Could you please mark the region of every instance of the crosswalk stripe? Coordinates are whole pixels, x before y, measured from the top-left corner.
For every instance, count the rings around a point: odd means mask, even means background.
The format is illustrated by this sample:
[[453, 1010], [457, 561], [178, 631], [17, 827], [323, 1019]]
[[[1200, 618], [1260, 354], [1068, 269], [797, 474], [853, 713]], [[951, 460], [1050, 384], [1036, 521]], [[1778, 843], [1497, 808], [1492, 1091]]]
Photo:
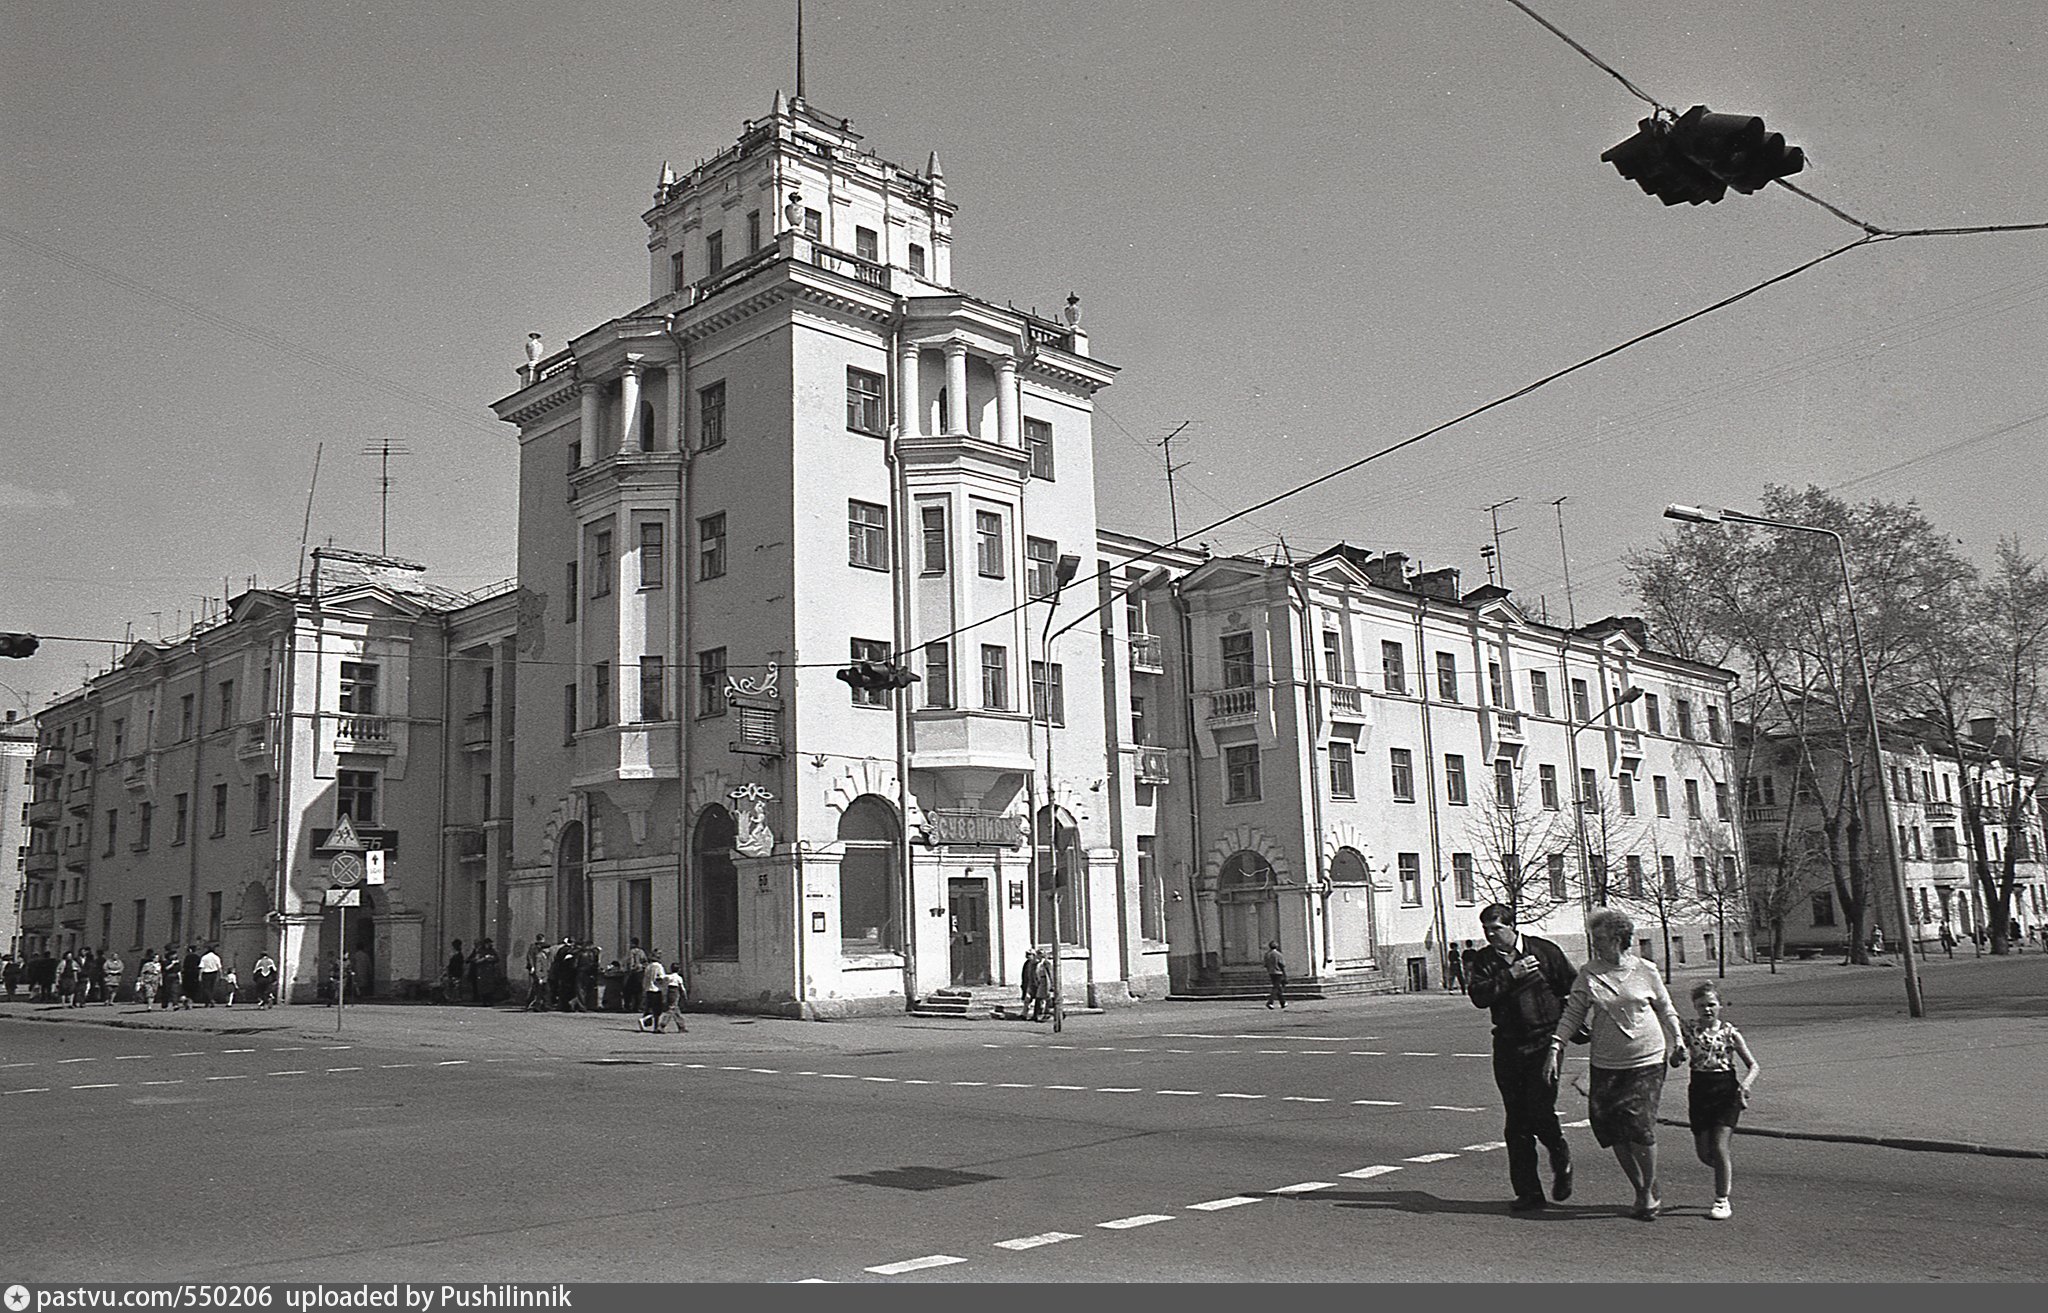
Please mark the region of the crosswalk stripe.
[[1143, 1214], [1103, 1222], [1096, 1224], [1098, 1228], [1116, 1230], [1132, 1229], [1138, 1227], [1174, 1220], [1171, 1215], [1161, 1214]]
[[1287, 1195], [1302, 1194], [1331, 1188], [1334, 1183], [1323, 1181], [1310, 1181], [1277, 1188], [1268, 1193], [1278, 1195]]
[[879, 1275], [891, 1276], [929, 1268], [964, 1263], [966, 1259], [948, 1255], [932, 1255], [923, 1257], [886, 1264], [868, 1267], [865, 1271]]
[[1188, 1205], [1189, 1209], [1201, 1211], [1216, 1211], [1253, 1204], [1260, 1201], [1254, 1196], [1235, 1195], [1229, 1197]]
[[1053, 1231], [1031, 1236], [996, 1242], [996, 1247], [1014, 1251], [1021, 1251], [1081, 1238], [1076, 1234]]
[[1375, 1165], [1339, 1174], [1349, 1179], [1370, 1179], [1400, 1171], [1402, 1168], [1396, 1165]]
[[1441, 1152], [1416, 1155], [1403, 1160], [1408, 1163], [1429, 1164], [1453, 1159], [1459, 1155], [1455, 1153]]
[[1504, 1141], [1491, 1141], [1465, 1146], [1460, 1151], [1473, 1153], [1494, 1151], [1507, 1147]]

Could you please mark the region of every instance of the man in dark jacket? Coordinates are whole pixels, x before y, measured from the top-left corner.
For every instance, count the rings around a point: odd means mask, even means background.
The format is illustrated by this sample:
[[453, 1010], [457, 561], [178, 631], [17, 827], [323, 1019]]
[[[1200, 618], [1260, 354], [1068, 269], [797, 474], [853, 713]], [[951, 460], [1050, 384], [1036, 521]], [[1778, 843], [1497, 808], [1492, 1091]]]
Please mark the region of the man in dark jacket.
[[1468, 993], [1475, 1006], [1491, 1009], [1493, 1024], [1493, 1069], [1505, 1108], [1504, 1128], [1515, 1212], [1541, 1209], [1546, 1202], [1538, 1173], [1535, 1143], [1540, 1139], [1547, 1149], [1553, 1174], [1552, 1197], [1561, 1202], [1572, 1193], [1571, 1154], [1556, 1113], [1557, 1086], [1546, 1071], [1553, 1035], [1577, 973], [1554, 943], [1518, 931], [1511, 908], [1495, 903], [1482, 910], [1480, 920], [1489, 946], [1474, 953], [1470, 964]]

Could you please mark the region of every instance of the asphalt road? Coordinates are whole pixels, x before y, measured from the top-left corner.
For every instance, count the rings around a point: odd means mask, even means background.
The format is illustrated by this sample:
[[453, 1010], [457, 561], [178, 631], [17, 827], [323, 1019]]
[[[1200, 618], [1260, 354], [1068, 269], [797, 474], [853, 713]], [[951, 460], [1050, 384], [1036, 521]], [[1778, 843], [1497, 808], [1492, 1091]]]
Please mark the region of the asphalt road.
[[[764, 1026], [758, 1052], [692, 1035], [641, 1036], [614, 1018], [615, 1036], [578, 1056], [392, 1041], [129, 1031], [0, 1020], [0, 1127], [9, 1188], [0, 1204], [0, 1280], [555, 1280], [1878, 1280], [2047, 1278], [2048, 1176], [2041, 1163], [1785, 1141], [1738, 1141], [1735, 1219], [1707, 1221], [1708, 1179], [1681, 1130], [1664, 1129], [1666, 1218], [1649, 1225], [1622, 1216], [1631, 1196], [1611, 1158], [1578, 1128], [1579, 1193], [1566, 1207], [1511, 1217], [1483, 1014], [1434, 1008], [1306, 1007], [1190, 1021], [1170, 1007], [1075, 1020], [1061, 1036], [1023, 1025], [921, 1031], [861, 1049], [794, 1048]], [[1666, 1110], [1683, 1110], [1682, 1074], [1672, 1085]]]

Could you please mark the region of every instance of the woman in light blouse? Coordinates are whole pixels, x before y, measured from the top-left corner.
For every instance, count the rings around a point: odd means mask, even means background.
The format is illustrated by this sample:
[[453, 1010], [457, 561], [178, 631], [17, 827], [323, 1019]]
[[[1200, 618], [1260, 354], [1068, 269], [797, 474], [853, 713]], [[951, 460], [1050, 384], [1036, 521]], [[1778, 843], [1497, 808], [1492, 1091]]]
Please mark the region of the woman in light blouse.
[[1635, 1191], [1634, 1217], [1654, 1221], [1662, 1207], [1658, 1192], [1655, 1127], [1667, 1065], [1681, 1066], [1687, 1059], [1679, 1018], [1657, 968], [1631, 952], [1635, 925], [1627, 915], [1608, 907], [1594, 912], [1588, 922], [1593, 955], [1576, 979], [1553, 1039], [1550, 1076], [1557, 1081], [1568, 1039], [1591, 1021], [1591, 1085], [1588, 1094], [1589, 1121], [1598, 1143], [1611, 1149]]

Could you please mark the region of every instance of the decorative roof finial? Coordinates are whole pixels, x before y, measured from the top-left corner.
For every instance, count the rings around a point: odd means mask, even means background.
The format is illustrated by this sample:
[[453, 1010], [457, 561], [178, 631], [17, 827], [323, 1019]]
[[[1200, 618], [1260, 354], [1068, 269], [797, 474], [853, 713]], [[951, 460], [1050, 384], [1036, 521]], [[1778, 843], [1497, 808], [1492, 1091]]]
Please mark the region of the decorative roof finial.
[[657, 204], [666, 200], [669, 192], [677, 184], [677, 176], [670, 161], [664, 160], [654, 197]]
[[789, 108], [782, 92], [779, 87], [776, 92], [772, 108], [772, 117], [779, 118], [786, 116]]

